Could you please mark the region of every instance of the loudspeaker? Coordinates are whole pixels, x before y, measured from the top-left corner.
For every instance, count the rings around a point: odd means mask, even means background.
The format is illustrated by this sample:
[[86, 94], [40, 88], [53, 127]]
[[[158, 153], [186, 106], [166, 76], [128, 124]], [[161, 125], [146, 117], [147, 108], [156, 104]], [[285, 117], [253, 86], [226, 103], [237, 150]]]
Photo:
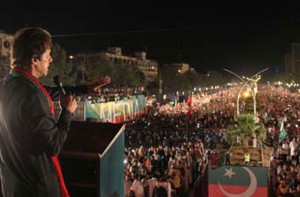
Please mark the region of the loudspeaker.
[[124, 197], [124, 132], [125, 126], [122, 124], [116, 124], [92, 122], [87, 122], [73, 121], [71, 124], [69, 136], [64, 145], [59, 157], [65, 181], [71, 197], [106, 197], [114, 196]]

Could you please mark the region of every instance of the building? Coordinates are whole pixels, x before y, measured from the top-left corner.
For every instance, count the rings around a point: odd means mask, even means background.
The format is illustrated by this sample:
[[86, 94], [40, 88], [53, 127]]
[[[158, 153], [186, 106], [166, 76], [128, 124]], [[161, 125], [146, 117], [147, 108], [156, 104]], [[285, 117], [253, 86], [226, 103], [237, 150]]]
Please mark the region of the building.
[[122, 49], [119, 47], [108, 47], [106, 52], [103, 52], [97, 55], [100, 55], [100, 57], [106, 59], [107, 61], [126, 64], [132, 65], [130, 64], [136, 64], [138, 63], [137, 58], [129, 56], [126, 56], [122, 54]]
[[284, 60], [285, 73], [288, 74], [300, 73], [300, 43], [292, 43], [291, 48], [285, 55]]
[[284, 59], [284, 72], [287, 74], [295, 73], [295, 70], [292, 63], [292, 51], [291, 49], [285, 54]]
[[146, 52], [142, 51], [140, 52], [136, 52], [135, 55], [137, 65], [139, 69], [143, 72], [145, 76], [147, 81], [153, 81], [157, 80], [158, 74], [158, 64], [156, 61], [147, 59], [146, 56], [147, 55]]
[[195, 71], [194, 68], [190, 67], [190, 65], [186, 63], [174, 63], [170, 64], [165, 64], [163, 67], [164, 70], [175, 70], [179, 73], [182, 74], [187, 72], [188, 71]]
[[185, 73], [190, 70], [190, 65], [185, 63], [174, 63], [170, 66], [176, 67], [179, 73]]
[[140, 52], [136, 52], [133, 57], [131, 56], [123, 55], [122, 50], [120, 47], [110, 47], [106, 49], [108, 50], [107, 51], [98, 53], [90, 54], [78, 54], [74, 56], [74, 62], [78, 62], [80, 66], [81, 65], [88, 65], [89, 63], [100, 59], [114, 63], [120, 63], [124, 64], [137, 66], [139, 69], [144, 75], [147, 82], [149, 82], [157, 80], [158, 74], [158, 64], [156, 61], [147, 59], [147, 55], [145, 51]]
[[13, 35], [8, 34], [1, 32], [0, 33], [0, 45], [1, 43], [0, 50], [0, 56], [4, 56], [5, 57], [9, 56], [10, 46], [13, 40]]
[[109, 47], [106, 52], [102, 53], [102, 57], [109, 61], [118, 62], [130, 65], [136, 65], [143, 73], [145, 75], [146, 81], [153, 81], [157, 80], [158, 74], [158, 64], [156, 61], [147, 59], [147, 55], [146, 52], [142, 51], [136, 52], [135, 53], [134, 57], [128, 56], [122, 54], [122, 49], [118, 47]]

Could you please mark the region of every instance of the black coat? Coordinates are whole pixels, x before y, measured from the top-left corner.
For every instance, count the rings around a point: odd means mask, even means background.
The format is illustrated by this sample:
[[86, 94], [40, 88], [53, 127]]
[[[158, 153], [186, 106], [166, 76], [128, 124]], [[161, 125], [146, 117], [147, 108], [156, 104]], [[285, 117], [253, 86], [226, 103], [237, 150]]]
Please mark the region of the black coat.
[[159, 187], [156, 186], [153, 190], [153, 194], [152, 197], [167, 197], [168, 196], [167, 192], [165, 188], [161, 186]]
[[72, 115], [68, 110], [63, 110], [57, 122], [53, 119], [47, 98], [37, 86], [27, 79], [23, 77], [17, 77], [9, 75], [1, 81], [0, 86], [0, 160], [1, 180], [3, 196], [8, 197], [19, 197], [24, 196], [29, 197], [56, 197], [60, 196], [60, 190], [58, 182], [57, 175], [50, 157], [59, 153], [68, 135]]

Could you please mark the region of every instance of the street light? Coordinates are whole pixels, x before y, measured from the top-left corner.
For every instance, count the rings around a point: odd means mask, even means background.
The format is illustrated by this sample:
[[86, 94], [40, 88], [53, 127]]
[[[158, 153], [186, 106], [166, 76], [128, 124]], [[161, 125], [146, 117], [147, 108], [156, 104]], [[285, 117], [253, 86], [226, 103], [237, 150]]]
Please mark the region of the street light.
[[250, 90], [246, 90], [243, 94], [244, 99], [245, 98], [248, 98], [250, 95]]
[[247, 85], [249, 90], [250, 91], [253, 98], [254, 104], [253, 104], [254, 106], [254, 110], [253, 108], [255, 116], [256, 114], [256, 102], [254, 94], [252, 89], [248, 83], [250, 81], [245, 81], [238, 94], [237, 99], [237, 117], [238, 117], [240, 113], [239, 104], [240, 97], [242, 92], [245, 88]]
[[[257, 118], [256, 113], [257, 115], [256, 108], [256, 101], [257, 87], [257, 83], [261, 78], [261, 76], [259, 75], [253, 75], [252, 78], [246, 78], [247, 80], [252, 82], [251, 87], [250, 85], [251, 89], [252, 91], [253, 89], [253, 97], [254, 101], [253, 99], [254, 105], [254, 116], [255, 120]], [[254, 80], [253, 77], [256, 77]]]
[[[227, 69], [223, 69], [226, 71], [232, 74], [238, 78], [244, 83], [240, 90], [238, 94], [237, 101], [237, 118], [239, 115], [239, 102], [240, 96], [242, 92], [243, 89], [247, 86], [249, 89], [252, 95], [253, 99], [253, 112], [255, 120], [256, 120], [257, 116], [256, 107], [256, 101], [257, 87], [257, 83], [261, 78], [260, 74], [268, 70], [270, 68], [266, 68], [260, 71], [255, 74], [250, 78], [242, 76], [242, 77], [234, 72]], [[246, 79], [247, 81], [243, 80]], [[248, 83], [251, 82], [251, 84]]]

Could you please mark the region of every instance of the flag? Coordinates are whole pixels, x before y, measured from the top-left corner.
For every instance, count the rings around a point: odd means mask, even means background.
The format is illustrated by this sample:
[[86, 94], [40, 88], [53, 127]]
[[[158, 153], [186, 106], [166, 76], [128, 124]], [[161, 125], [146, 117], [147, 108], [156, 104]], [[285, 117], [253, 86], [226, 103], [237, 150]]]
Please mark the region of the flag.
[[192, 102], [192, 93], [190, 90], [189, 93], [186, 103], [187, 106], [190, 106]]
[[237, 166], [223, 166], [213, 169], [209, 168], [208, 177], [208, 183], [209, 181], [208, 189], [209, 193], [208, 194], [209, 197], [253, 197], [268, 196], [268, 169], [265, 167], [259, 167]]
[[269, 117], [267, 112], [265, 112], [263, 118], [264, 124], [267, 124], [269, 121]]
[[192, 93], [193, 92], [189, 91], [189, 95], [187, 99], [186, 104], [189, 108], [188, 112], [187, 113], [188, 115], [192, 115]]
[[281, 140], [285, 139], [287, 134], [286, 133], [285, 126], [284, 128], [284, 123], [285, 119], [283, 119], [281, 123], [280, 129], [279, 140]]

